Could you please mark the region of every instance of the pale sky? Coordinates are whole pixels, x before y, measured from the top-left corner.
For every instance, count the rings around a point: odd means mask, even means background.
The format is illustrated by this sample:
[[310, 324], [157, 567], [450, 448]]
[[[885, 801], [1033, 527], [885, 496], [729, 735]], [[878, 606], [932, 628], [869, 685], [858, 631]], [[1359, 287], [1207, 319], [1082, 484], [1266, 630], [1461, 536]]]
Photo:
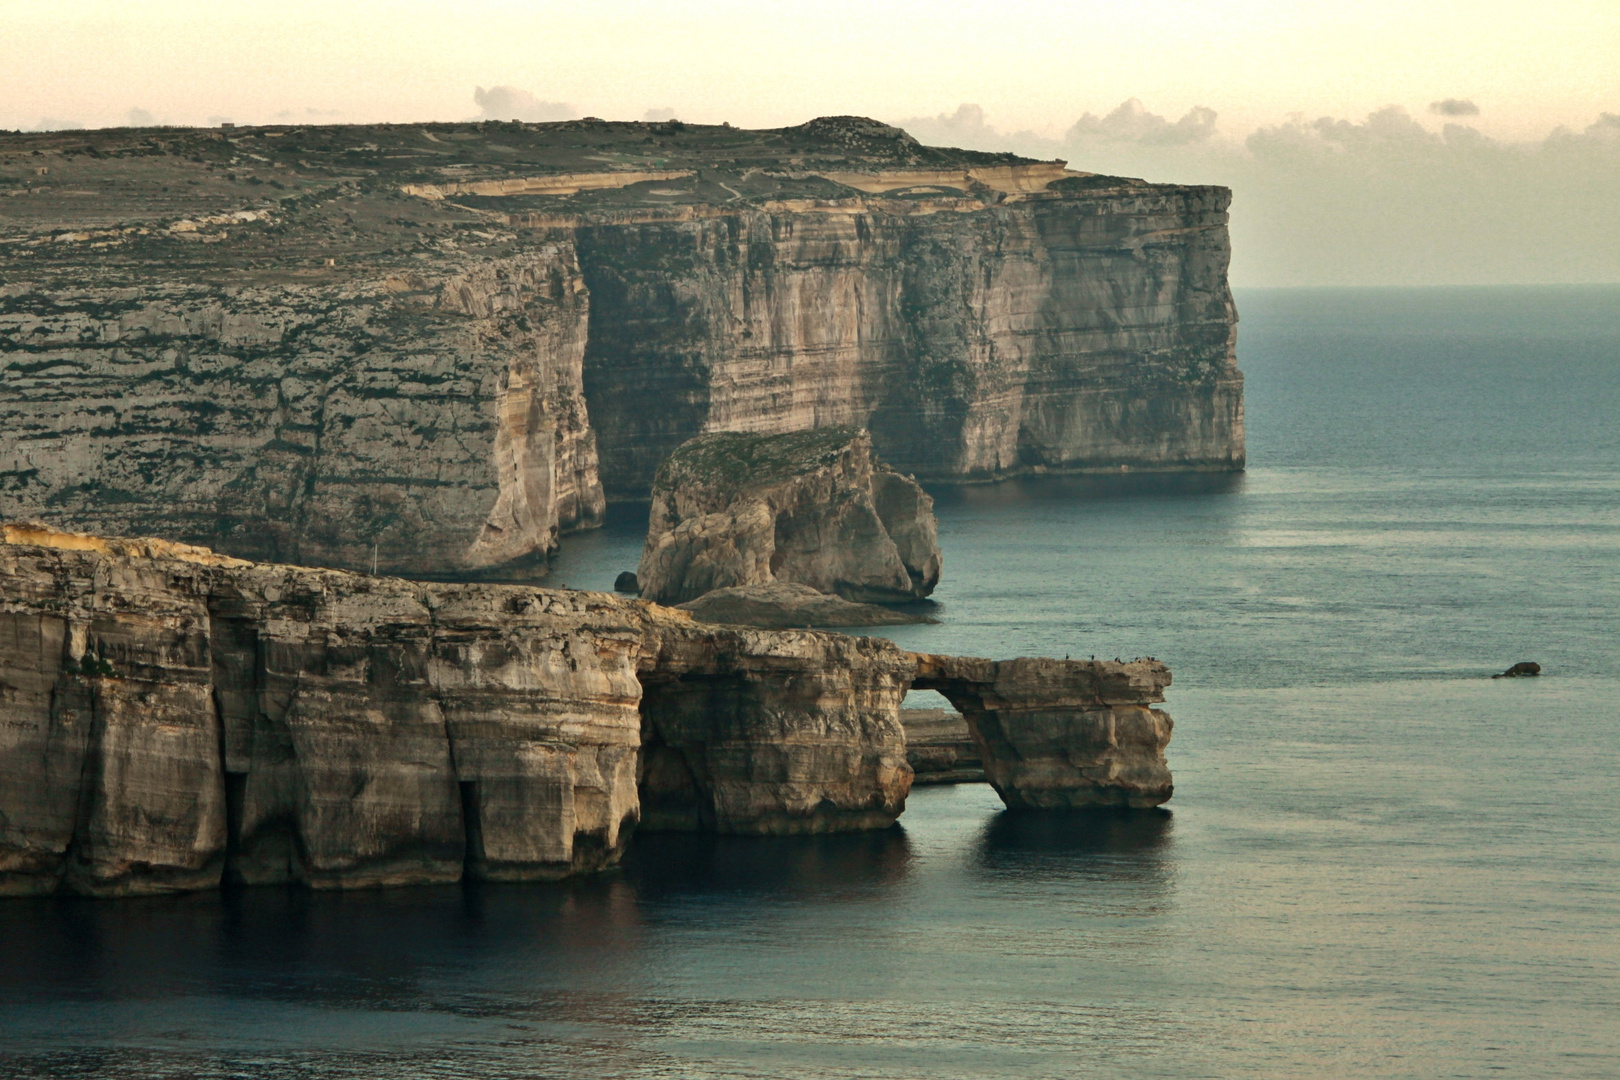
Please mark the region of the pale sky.
[[1058, 134], [1085, 112], [1103, 113], [1131, 97], [1172, 118], [1198, 105], [1218, 110], [1222, 132], [1236, 137], [1294, 114], [1360, 118], [1384, 105], [1399, 104], [1417, 116], [1437, 98], [1466, 98], [1482, 110], [1468, 122], [1498, 140], [1537, 139], [1559, 123], [1579, 130], [1603, 111], [1620, 111], [1620, 0], [1330, 0], [1132, 0], [1128, 2], [856, 3], [839, 1], [669, 3], [367, 2], [360, 0], [257, 2], [0, 0], [0, 127], [27, 128], [46, 120], [90, 126], [118, 125], [136, 108], [163, 122], [379, 121], [450, 120], [474, 117], [473, 88], [506, 85], [609, 119], [639, 119], [650, 109], [668, 108], [687, 121], [775, 127], [826, 114], [855, 113], [890, 119], [938, 114], [970, 101], [983, 107], [1001, 129]]

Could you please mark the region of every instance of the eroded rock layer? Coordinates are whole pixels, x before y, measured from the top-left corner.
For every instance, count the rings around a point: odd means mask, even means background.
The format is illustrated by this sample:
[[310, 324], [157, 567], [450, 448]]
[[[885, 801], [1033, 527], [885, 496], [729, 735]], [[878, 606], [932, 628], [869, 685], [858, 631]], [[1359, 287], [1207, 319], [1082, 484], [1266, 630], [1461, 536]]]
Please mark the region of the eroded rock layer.
[[899, 469], [926, 479], [988, 478], [1028, 471], [1135, 468], [1232, 470], [1244, 467], [1242, 380], [1235, 359], [1235, 311], [1227, 285], [1227, 190], [1072, 177], [1033, 194], [975, 201], [919, 193], [911, 199], [854, 198], [795, 206], [743, 208], [671, 220], [583, 227], [574, 232], [593, 303], [584, 379], [601, 443], [603, 480], [611, 496], [640, 497], [663, 459], [688, 438], [705, 431], [784, 432], [835, 424], [869, 428], [878, 452]]
[[562, 530], [601, 523], [604, 504], [580, 382], [587, 300], [569, 247], [542, 245], [520, 256], [445, 260], [429, 271], [248, 286], [178, 280], [171, 275], [114, 289], [81, 280], [47, 295], [0, 296], [0, 347], [7, 363], [0, 389], [0, 513], [45, 517], [102, 534], [145, 532], [210, 544], [246, 557], [424, 575], [540, 570]]
[[0, 893], [71, 891], [100, 895], [205, 887], [230, 876], [252, 884], [291, 880], [331, 888], [459, 880], [465, 873], [498, 880], [557, 877], [616, 860], [636, 821], [642, 621], [634, 607], [599, 595], [480, 585], [440, 586], [340, 572], [246, 563], [163, 542], [110, 541], [6, 528], [12, 542], [0, 544], [0, 686], [6, 722], [0, 733]]
[[670, 604], [693, 600], [715, 590], [791, 581], [854, 602], [914, 600], [931, 594], [939, 579], [942, 563], [932, 499], [911, 479], [873, 461], [869, 434], [850, 428], [832, 427], [777, 435], [724, 432], [701, 436], [682, 445], [661, 467], [653, 489], [648, 532], [637, 576], [643, 597]]
[[1170, 716], [1149, 706], [1162, 701], [1172, 675], [1161, 661], [1077, 661], [1031, 658], [1000, 661], [918, 654], [914, 688], [938, 690], [961, 713], [979, 750], [985, 775], [1010, 809], [1062, 809], [1088, 806], [1153, 807], [1170, 800], [1174, 782], [1164, 756], [1173, 729]]
[[914, 672], [912, 657], [885, 640], [801, 631], [775, 631], [664, 621], [656, 625], [644, 665], [642, 811], [645, 828], [768, 834], [825, 832], [887, 827], [902, 812], [912, 779], [898, 713]]
[[652, 828], [774, 834], [885, 828], [902, 812], [913, 777], [899, 705], [912, 686], [939, 689], [960, 709], [991, 781], [1011, 807], [1159, 804], [1171, 795], [1163, 754], [1170, 718], [1151, 708], [1170, 678], [1162, 665], [945, 657], [907, 653], [884, 639], [696, 623], [686, 612], [602, 594], [483, 583], [439, 584], [242, 561], [162, 540], [109, 540], [24, 525], [0, 527], [0, 896], [64, 892], [110, 896], [206, 888], [227, 880], [343, 888], [452, 881], [549, 879], [612, 865], [640, 820]]

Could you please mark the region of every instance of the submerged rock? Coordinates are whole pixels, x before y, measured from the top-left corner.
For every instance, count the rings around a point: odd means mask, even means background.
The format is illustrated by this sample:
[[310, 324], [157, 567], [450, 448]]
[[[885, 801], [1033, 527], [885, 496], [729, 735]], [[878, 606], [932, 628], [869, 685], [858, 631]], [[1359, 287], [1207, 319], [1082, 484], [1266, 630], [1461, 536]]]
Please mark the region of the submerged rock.
[[960, 713], [945, 709], [901, 709], [901, 720], [906, 738], [906, 756], [914, 771], [914, 784], [935, 784], [984, 782], [986, 778], [982, 762], [967, 721]]
[[871, 604], [858, 604], [793, 582], [774, 582], [766, 584], [719, 589], [677, 606], [703, 622], [735, 624], [766, 628], [850, 627], [925, 623], [935, 621], [927, 617]]
[[926, 597], [939, 581], [941, 562], [931, 498], [914, 482], [873, 461], [867, 432], [837, 427], [780, 435], [716, 432], [688, 441], [666, 460], [655, 481], [647, 537], [638, 574], [646, 598], [666, 603], [681, 603], [718, 589], [792, 581], [855, 602], [900, 602]]

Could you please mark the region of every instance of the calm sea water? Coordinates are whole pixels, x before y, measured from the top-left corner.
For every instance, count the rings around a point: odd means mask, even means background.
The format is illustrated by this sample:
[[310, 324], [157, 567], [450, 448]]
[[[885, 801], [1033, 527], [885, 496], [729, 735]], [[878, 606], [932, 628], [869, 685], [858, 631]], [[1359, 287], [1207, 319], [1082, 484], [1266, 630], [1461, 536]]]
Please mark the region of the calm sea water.
[[[1009, 816], [985, 785], [919, 790], [898, 829], [876, 835], [782, 841], [643, 836], [623, 871], [577, 883], [324, 895], [278, 890], [121, 902], [0, 902], [0, 1074], [20, 1076], [577, 1077], [1613, 1077], [1620, 1074], [1620, 288], [1242, 292], [1251, 470], [1240, 478], [1056, 480], [939, 492], [942, 624], [892, 632], [905, 646], [992, 655], [1156, 656], [1172, 664], [1176, 796], [1168, 813]], [[571, 538], [559, 579], [600, 589], [636, 561], [642, 521], [622, 520], [598, 535]], [[1543, 664], [1541, 680], [1486, 679], [1519, 659]]]

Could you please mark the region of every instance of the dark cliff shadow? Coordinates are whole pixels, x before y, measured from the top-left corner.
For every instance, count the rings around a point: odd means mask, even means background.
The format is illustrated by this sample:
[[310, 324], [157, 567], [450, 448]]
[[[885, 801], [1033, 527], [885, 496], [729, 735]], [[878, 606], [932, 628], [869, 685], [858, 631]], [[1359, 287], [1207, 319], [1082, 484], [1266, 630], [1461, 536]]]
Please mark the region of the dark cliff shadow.
[[450, 1008], [483, 1012], [489, 1005], [459, 1000], [459, 991], [442, 984], [448, 973], [484, 970], [502, 973], [532, 1007], [561, 984], [587, 994], [595, 987], [632, 981], [648, 942], [649, 907], [806, 900], [855, 902], [888, 892], [907, 875], [912, 855], [904, 830], [897, 827], [870, 833], [762, 838], [670, 833], [638, 836], [622, 869], [553, 883], [482, 883], [317, 893], [297, 886], [230, 887], [218, 892], [115, 900], [45, 897], [0, 901], [0, 1007], [46, 1000], [109, 1001], [209, 994], [227, 997], [391, 1009]]
[[987, 483], [953, 483], [935, 480], [926, 486], [938, 503], [988, 509], [1046, 502], [1080, 502], [1174, 499], [1231, 495], [1242, 492], [1245, 481], [1244, 472], [1109, 472], [1066, 475], [1023, 476]]
[[228, 997], [387, 1008], [419, 1008], [436, 994], [430, 982], [442, 972], [515, 964], [539, 971], [607, 972], [640, 942], [641, 920], [634, 895], [615, 873], [551, 884], [436, 886], [316, 893], [297, 886], [237, 887], [179, 896], [115, 900], [56, 898], [13, 900], [0, 905], [0, 938], [9, 943], [0, 953], [0, 1005], [43, 999], [94, 1001], [211, 994]]
[[1001, 811], [986, 823], [974, 846], [971, 865], [980, 876], [1004, 880], [1047, 881], [1083, 879], [1141, 885], [1154, 892], [1168, 885], [1173, 849], [1173, 814], [1163, 810], [1086, 809], [1042, 811]]
[[702, 833], [659, 832], [638, 835], [623, 864], [624, 880], [640, 899], [651, 900], [707, 894], [728, 896], [841, 898], [868, 896], [895, 886], [907, 876], [913, 858], [906, 831], [897, 827], [857, 833], [777, 837], [726, 836]]

